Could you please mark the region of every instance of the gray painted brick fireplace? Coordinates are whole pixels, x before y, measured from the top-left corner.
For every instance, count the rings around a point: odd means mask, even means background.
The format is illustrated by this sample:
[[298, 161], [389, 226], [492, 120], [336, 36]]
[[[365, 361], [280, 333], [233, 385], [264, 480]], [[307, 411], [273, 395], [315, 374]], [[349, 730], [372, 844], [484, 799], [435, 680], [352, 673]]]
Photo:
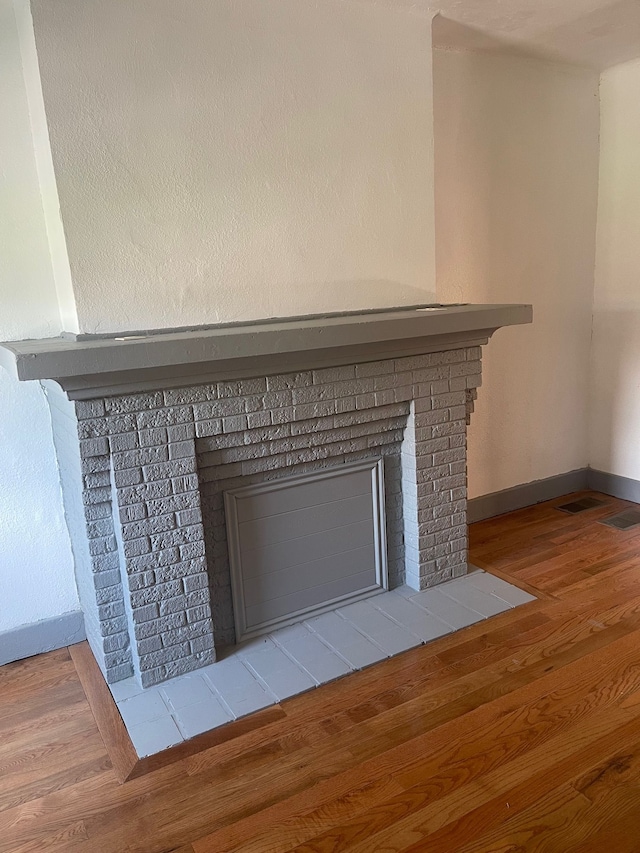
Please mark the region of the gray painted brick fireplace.
[[[336, 335], [345, 335], [345, 345], [332, 345], [330, 320], [315, 320], [311, 330], [326, 330], [321, 347], [301, 347], [282, 358], [287, 336], [278, 328], [270, 349], [276, 361], [250, 351], [257, 337], [251, 325], [234, 333], [239, 340], [245, 335], [241, 356], [220, 363], [218, 338], [208, 363], [196, 362], [195, 375], [179, 379], [148, 358], [142, 366], [132, 363], [128, 386], [145, 390], [128, 392], [124, 369], [114, 371], [109, 346], [119, 355], [116, 341], [95, 342], [106, 365], [104, 381], [96, 381], [97, 370], [61, 369], [57, 347], [67, 352], [67, 344], [52, 346], [54, 366], [40, 367], [49, 399], [67, 520], [73, 545], [77, 581], [89, 642], [108, 683], [136, 675], [145, 687], [214, 662], [217, 648], [235, 641], [223, 497], [224, 490], [380, 456], [385, 458], [385, 499], [390, 586], [406, 583], [417, 591], [464, 574], [467, 566], [466, 492], [466, 428], [481, 377], [481, 347], [498, 325], [529, 321], [528, 306], [503, 306], [460, 329], [435, 328], [427, 313], [418, 319], [427, 335], [403, 337], [396, 329], [399, 312], [390, 312], [367, 341], [349, 347], [349, 331], [338, 322]], [[14, 360], [20, 374], [20, 354], [12, 343]], [[285, 361], [291, 370], [272, 369]], [[88, 348], [78, 339], [78, 352]]]

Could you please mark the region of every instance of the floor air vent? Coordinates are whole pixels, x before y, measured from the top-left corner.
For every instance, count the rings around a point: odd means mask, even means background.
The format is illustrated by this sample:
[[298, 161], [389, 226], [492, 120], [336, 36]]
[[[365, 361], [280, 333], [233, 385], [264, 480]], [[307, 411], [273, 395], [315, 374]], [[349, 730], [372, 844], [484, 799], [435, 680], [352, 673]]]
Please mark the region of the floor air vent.
[[557, 506], [556, 509], [571, 514], [576, 514], [605, 504], [605, 501], [590, 497], [584, 497], [584, 498], [561, 505]]
[[616, 515], [601, 521], [602, 524], [620, 530], [626, 530], [639, 524], [640, 524], [640, 511], [636, 509], [628, 509]]

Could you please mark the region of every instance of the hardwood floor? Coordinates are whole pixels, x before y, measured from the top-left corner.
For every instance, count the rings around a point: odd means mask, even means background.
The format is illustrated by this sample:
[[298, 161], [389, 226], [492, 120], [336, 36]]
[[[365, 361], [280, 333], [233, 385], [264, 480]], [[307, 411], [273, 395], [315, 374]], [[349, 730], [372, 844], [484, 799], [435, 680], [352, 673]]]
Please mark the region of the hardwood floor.
[[555, 510], [561, 499], [474, 525], [470, 532], [472, 562], [540, 594], [540, 599], [332, 684], [284, 702], [275, 714], [222, 743], [119, 785], [68, 650], [57, 651], [0, 668], [0, 853], [160, 853], [327, 853], [331, 851], [469, 853], [538, 851], [635, 853], [640, 850], [640, 528], [621, 532], [596, 523], [629, 504], [602, 496], [606, 505], [572, 517]]

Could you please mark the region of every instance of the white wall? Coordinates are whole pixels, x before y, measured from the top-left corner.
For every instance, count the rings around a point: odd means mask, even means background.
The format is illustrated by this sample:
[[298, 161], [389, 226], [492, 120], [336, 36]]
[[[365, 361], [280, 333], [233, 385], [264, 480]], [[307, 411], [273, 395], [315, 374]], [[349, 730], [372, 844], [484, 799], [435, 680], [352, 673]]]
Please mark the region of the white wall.
[[640, 481], [640, 60], [611, 68], [602, 75], [600, 92], [601, 102], [601, 151], [592, 355], [590, 460], [593, 468]]
[[403, 11], [335, 0], [215, 0], [138, 0], [134, 3], [87, 3], [83, 0], [34, 0], [33, 11], [46, 108], [81, 329], [90, 332], [152, 328], [434, 301], [434, 261], [431, 69], [431, 21]]
[[442, 302], [531, 302], [534, 307], [534, 325], [498, 331], [484, 353], [484, 379], [469, 433], [469, 495], [482, 495], [588, 465], [587, 409], [598, 169], [598, 74], [521, 58], [438, 50], [434, 52], [434, 103], [436, 174], [437, 296]]
[[[0, 600], [0, 632], [78, 608], [70, 545], [64, 521], [48, 408], [39, 384], [17, 384], [0, 368], [0, 577], [3, 585]], [[37, 171], [18, 30], [28, 33], [28, 6], [16, 4], [17, 18], [11, 0], [0, 0], [0, 116], [0, 202], [0, 340], [56, 335], [61, 326]]]

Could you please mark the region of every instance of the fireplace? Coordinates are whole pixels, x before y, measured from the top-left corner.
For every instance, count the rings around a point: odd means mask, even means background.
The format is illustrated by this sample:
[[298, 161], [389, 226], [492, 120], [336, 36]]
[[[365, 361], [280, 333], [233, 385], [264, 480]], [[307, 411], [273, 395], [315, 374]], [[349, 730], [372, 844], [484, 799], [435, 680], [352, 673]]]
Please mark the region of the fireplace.
[[3, 361], [19, 378], [44, 381], [50, 406], [67, 520], [73, 544], [76, 574], [89, 642], [108, 683], [135, 675], [146, 687], [214, 662], [217, 648], [236, 639], [223, 494], [238, 489], [383, 458], [384, 462], [385, 541], [390, 587], [405, 583], [417, 591], [466, 573], [466, 428], [481, 377], [481, 347], [499, 326], [531, 322], [530, 306], [425, 306], [381, 312], [304, 318], [117, 337], [66, 338], [5, 344]]

